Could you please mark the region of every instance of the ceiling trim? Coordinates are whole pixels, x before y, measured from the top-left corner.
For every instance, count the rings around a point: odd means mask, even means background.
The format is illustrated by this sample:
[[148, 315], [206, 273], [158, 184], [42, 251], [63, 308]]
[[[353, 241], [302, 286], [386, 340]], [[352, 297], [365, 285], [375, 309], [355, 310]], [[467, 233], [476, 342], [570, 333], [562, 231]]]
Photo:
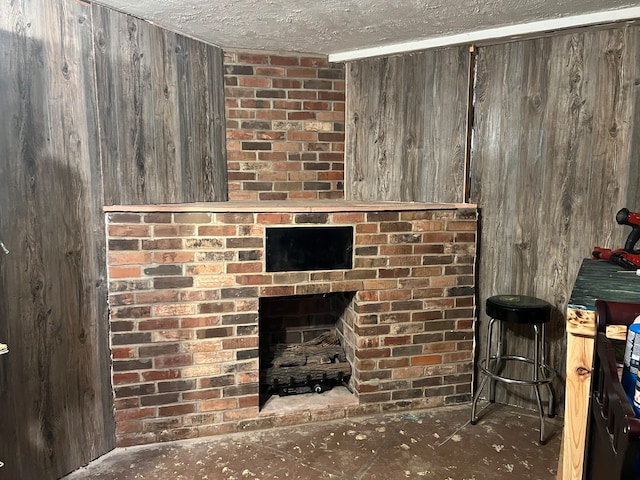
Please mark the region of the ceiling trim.
[[591, 25], [610, 23], [620, 21], [636, 19], [640, 18], [640, 7], [629, 7], [615, 10], [611, 10], [526, 23], [473, 31], [459, 34], [437, 37], [376, 47], [366, 48], [330, 54], [328, 56], [329, 62], [343, 62], [379, 56], [384, 56], [448, 46], [471, 44], [493, 40], [510, 38]]

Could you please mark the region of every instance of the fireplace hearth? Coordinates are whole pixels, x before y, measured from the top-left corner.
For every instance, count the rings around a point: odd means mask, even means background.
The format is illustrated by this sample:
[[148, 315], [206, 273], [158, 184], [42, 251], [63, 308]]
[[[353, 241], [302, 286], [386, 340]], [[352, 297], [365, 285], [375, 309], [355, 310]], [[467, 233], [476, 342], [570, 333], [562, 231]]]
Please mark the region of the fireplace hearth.
[[[107, 210], [110, 322], [112, 339], [113, 373], [118, 445], [123, 446], [402, 409], [421, 408], [470, 401], [473, 355], [474, 277], [477, 214], [474, 206], [401, 203], [316, 202], [312, 204], [226, 203], [194, 205], [109, 206]], [[334, 388], [341, 398], [336, 405], [321, 403], [334, 396], [333, 389], [315, 397], [322, 406], [314, 409], [299, 401], [301, 410], [278, 409], [274, 393], [270, 353], [310, 342], [320, 336], [337, 338], [345, 354], [327, 355], [333, 365], [348, 364], [341, 377], [350, 389]], [[304, 247], [306, 235], [316, 229], [348, 233], [330, 246], [335, 263], [302, 265], [301, 270], [286, 262], [275, 269], [267, 268], [270, 232], [294, 231], [293, 247]], [[277, 381], [291, 387], [290, 393], [329, 380], [329, 374]]]

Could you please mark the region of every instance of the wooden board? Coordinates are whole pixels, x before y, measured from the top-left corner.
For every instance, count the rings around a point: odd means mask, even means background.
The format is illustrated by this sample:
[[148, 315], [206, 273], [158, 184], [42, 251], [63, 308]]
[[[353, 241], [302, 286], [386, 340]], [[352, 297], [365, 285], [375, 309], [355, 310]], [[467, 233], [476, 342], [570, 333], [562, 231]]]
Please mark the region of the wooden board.
[[[581, 480], [583, 476], [584, 456], [588, 423], [589, 407], [594, 356], [596, 325], [596, 315], [594, 310], [585, 308], [592, 308], [594, 302], [586, 305], [584, 309], [569, 307], [567, 313], [567, 341], [565, 414], [563, 430], [563, 439], [558, 466], [558, 479]], [[611, 325], [606, 328], [607, 337], [626, 340], [626, 326], [618, 325]], [[575, 301], [576, 289], [581, 290], [585, 287], [590, 288], [589, 282], [585, 283], [577, 282], [570, 302]], [[590, 260], [585, 260], [580, 271], [579, 278], [583, 271]], [[577, 292], [579, 298], [581, 293]]]
[[411, 54], [355, 61], [348, 64], [347, 79], [348, 86], [345, 168], [345, 195], [347, 199], [448, 202], [464, 202], [469, 55], [467, 46]]
[[93, 4], [92, 8], [95, 26], [96, 75], [104, 184], [105, 204], [128, 204], [173, 203], [200, 201], [222, 201], [227, 199], [227, 187], [222, 53], [220, 49], [159, 28], [136, 18]]
[[[471, 198], [480, 208], [479, 297], [483, 299], [495, 294], [509, 292], [534, 295], [551, 302], [558, 309], [548, 329], [549, 362], [563, 375], [565, 362], [564, 314], [572, 285], [583, 258], [589, 257], [593, 246], [620, 247], [627, 232], [615, 223], [615, 213], [620, 208], [640, 209], [639, 191], [631, 173], [638, 154], [636, 113], [639, 27], [591, 31], [478, 48], [475, 94], [474, 145], [471, 162]], [[534, 408], [531, 393], [512, 387], [498, 392], [497, 401]], [[530, 354], [532, 343], [526, 331], [511, 331], [506, 341], [512, 348]], [[479, 332], [481, 356], [486, 346], [486, 317], [483, 303], [479, 301], [481, 322]], [[555, 385], [561, 403], [563, 395], [562, 381]]]
[[0, 113], [0, 237], [11, 253], [0, 256], [0, 342], [8, 344], [10, 352], [0, 358], [0, 458], [4, 463], [0, 479], [54, 479], [114, 448], [115, 438], [110, 379], [104, 227], [94, 80], [91, 9], [87, 4], [71, 0], [24, 0], [0, 3]]
[[565, 423], [563, 431], [563, 448], [562, 463], [558, 466], [562, 473], [562, 478], [569, 480], [580, 480], [582, 475], [591, 380], [591, 372], [593, 365], [594, 339], [590, 337], [574, 335], [567, 335], [567, 350], [572, 353], [567, 357], [567, 372], [573, 372], [567, 375], [567, 391], [573, 392], [566, 397], [565, 408]]

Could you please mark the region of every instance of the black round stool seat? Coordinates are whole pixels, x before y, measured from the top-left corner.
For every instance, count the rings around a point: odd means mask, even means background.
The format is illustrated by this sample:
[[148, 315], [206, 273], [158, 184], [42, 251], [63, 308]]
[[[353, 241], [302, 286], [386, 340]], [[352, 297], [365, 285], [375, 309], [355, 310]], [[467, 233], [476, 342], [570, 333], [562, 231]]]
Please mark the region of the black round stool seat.
[[506, 322], [524, 324], [538, 324], [550, 322], [552, 308], [551, 304], [541, 299], [535, 297], [518, 295], [498, 295], [486, 299], [486, 312], [489, 317]]

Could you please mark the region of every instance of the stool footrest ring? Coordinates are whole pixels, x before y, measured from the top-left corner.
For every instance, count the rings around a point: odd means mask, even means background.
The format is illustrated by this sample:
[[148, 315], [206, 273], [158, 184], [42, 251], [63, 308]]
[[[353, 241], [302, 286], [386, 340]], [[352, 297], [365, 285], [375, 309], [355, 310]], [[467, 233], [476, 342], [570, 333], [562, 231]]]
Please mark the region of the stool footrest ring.
[[[544, 364], [540, 364], [539, 367], [545, 371], [547, 374], [537, 380], [528, 380], [502, 376], [486, 367], [486, 359], [481, 359], [478, 363], [481, 372], [494, 380], [510, 384], [532, 386], [536, 386], [550, 384], [556, 376], [556, 371], [548, 365]], [[493, 356], [489, 358], [495, 362], [512, 361], [524, 362], [535, 366], [535, 363], [533, 359], [526, 357], [514, 355], [504, 355], [500, 357]]]

